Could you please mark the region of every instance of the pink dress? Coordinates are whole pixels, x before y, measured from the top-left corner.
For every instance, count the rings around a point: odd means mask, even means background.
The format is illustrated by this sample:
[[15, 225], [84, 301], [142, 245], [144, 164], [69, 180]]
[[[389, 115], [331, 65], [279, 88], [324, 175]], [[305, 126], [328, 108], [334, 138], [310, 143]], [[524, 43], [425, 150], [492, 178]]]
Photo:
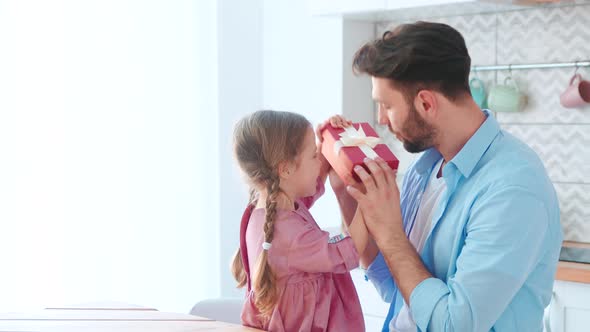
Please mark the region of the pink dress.
[[[274, 236], [268, 258], [270, 266], [275, 275], [279, 292], [278, 302], [268, 322], [264, 323], [258, 317], [258, 311], [254, 304], [253, 293], [248, 280], [248, 288], [242, 314], [242, 321], [244, 325], [274, 332], [279, 331], [352, 331], [357, 332], [365, 330], [363, 315], [359, 300], [349, 272], [359, 265], [359, 257], [351, 238], [347, 237], [335, 243], [329, 243], [329, 233], [321, 230], [307, 209], [324, 193], [324, 184], [319, 181], [316, 195], [298, 201], [297, 207], [295, 211], [281, 210], [277, 211]], [[241, 235], [242, 258], [249, 276], [253, 273], [258, 258], [262, 250], [265, 209], [254, 209], [251, 205], [246, 211], [242, 220]]]

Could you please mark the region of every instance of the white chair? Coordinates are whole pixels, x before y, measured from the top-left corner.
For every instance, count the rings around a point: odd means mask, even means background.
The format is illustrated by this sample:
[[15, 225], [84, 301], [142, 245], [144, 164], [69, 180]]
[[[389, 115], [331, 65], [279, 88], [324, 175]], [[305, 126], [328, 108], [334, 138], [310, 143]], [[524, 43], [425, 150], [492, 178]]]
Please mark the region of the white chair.
[[190, 315], [194, 315], [228, 323], [241, 324], [241, 312], [244, 300], [240, 298], [217, 298], [213, 299], [208, 299], [197, 302], [190, 311]]

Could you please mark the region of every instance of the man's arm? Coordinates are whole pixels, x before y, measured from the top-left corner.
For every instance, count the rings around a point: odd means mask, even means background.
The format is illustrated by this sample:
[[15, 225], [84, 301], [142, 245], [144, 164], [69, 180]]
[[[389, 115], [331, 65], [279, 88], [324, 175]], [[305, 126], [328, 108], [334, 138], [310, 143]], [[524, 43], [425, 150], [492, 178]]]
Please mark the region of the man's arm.
[[[416, 322], [422, 329], [428, 328], [429, 331], [488, 331], [505, 311], [537, 265], [548, 246], [559, 246], [558, 242], [547, 241], [547, 232], [549, 228], [549, 219], [546, 207], [542, 200], [533, 193], [521, 187], [507, 187], [479, 199], [472, 208], [466, 230], [465, 244], [456, 262], [456, 273], [448, 278], [445, 283], [441, 279], [429, 278], [417, 286], [412, 293], [409, 303]], [[543, 293], [535, 293], [531, 297], [542, 297]], [[533, 292], [540, 292], [538, 288], [527, 290]], [[547, 285], [554, 278], [550, 275]], [[540, 309], [539, 320], [543, 316]], [[536, 324], [532, 321], [524, 324]], [[533, 328], [521, 328], [528, 331]], [[530, 314], [522, 311], [523, 315]]]
[[[560, 245], [556, 243], [545, 244], [549, 221], [548, 213], [542, 199], [526, 188], [517, 186], [503, 188], [478, 199], [472, 208], [466, 230], [465, 244], [456, 260], [456, 273], [445, 281], [432, 277], [405, 236], [401, 224], [401, 214], [390, 206], [399, 207], [399, 194], [391, 181], [394, 173], [388, 174], [387, 165], [381, 162], [366, 161], [372, 175], [361, 169], [357, 171], [367, 189], [366, 195], [349, 187], [351, 193], [359, 203], [369, 230], [373, 234], [402, 294], [409, 305], [416, 324], [423, 331], [488, 331], [507, 308], [528, 278], [548, 245]], [[394, 189], [384, 189], [388, 186]]]
[[361, 179], [366, 189], [366, 194], [355, 188], [348, 187], [349, 191], [359, 204], [364, 216], [368, 228], [384, 258], [387, 265], [404, 299], [408, 304], [412, 292], [416, 286], [424, 280], [433, 276], [426, 268], [414, 247], [406, 236], [403, 226], [400, 203], [400, 195], [397, 186], [395, 172], [379, 157], [376, 161], [365, 160], [365, 164], [369, 167], [371, 174], [367, 173], [362, 167], [358, 166], [354, 169]]
[[387, 236], [377, 236], [377, 245], [382, 254], [387, 265], [406, 303], [410, 303], [411, 294], [418, 284], [427, 279], [433, 277], [426, 268], [414, 247], [406, 236], [402, 227], [400, 231], [392, 232]]

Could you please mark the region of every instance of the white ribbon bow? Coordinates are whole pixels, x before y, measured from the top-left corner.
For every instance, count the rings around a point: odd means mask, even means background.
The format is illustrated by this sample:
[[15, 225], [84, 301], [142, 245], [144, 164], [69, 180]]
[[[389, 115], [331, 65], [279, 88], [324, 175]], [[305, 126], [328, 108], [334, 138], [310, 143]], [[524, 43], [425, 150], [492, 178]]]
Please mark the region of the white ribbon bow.
[[378, 137], [366, 136], [362, 127], [359, 124], [359, 129], [357, 130], [352, 126], [344, 128], [344, 132], [340, 133], [341, 138], [335, 143], [334, 147], [336, 156], [338, 155], [342, 147], [347, 146], [345, 147], [358, 146], [367, 158], [375, 159], [378, 155], [373, 149], [376, 145], [380, 144], [380, 140]]

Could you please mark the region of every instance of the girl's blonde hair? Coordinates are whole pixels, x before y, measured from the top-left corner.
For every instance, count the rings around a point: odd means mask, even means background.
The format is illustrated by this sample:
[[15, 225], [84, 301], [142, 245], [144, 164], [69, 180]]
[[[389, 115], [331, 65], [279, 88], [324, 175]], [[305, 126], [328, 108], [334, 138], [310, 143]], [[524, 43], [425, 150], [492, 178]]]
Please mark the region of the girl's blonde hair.
[[[279, 164], [285, 162], [296, 162], [296, 158], [301, 151], [305, 137], [311, 125], [309, 121], [301, 115], [289, 112], [269, 111], [256, 112], [244, 118], [237, 123], [234, 132], [234, 153], [240, 168], [245, 173], [251, 186], [250, 197], [250, 203], [255, 205], [257, 193], [255, 188], [264, 188], [267, 192], [267, 199], [265, 209], [264, 242], [272, 243], [274, 232], [274, 226], [277, 210], [277, 200], [280, 193], [280, 180], [278, 172]], [[257, 262], [253, 275], [252, 287], [255, 295], [255, 305], [263, 318], [269, 318], [276, 304], [278, 297], [274, 276], [268, 263], [268, 250], [263, 250]], [[239, 247], [231, 266], [232, 273], [238, 284], [239, 289], [247, 284], [247, 278]]]

